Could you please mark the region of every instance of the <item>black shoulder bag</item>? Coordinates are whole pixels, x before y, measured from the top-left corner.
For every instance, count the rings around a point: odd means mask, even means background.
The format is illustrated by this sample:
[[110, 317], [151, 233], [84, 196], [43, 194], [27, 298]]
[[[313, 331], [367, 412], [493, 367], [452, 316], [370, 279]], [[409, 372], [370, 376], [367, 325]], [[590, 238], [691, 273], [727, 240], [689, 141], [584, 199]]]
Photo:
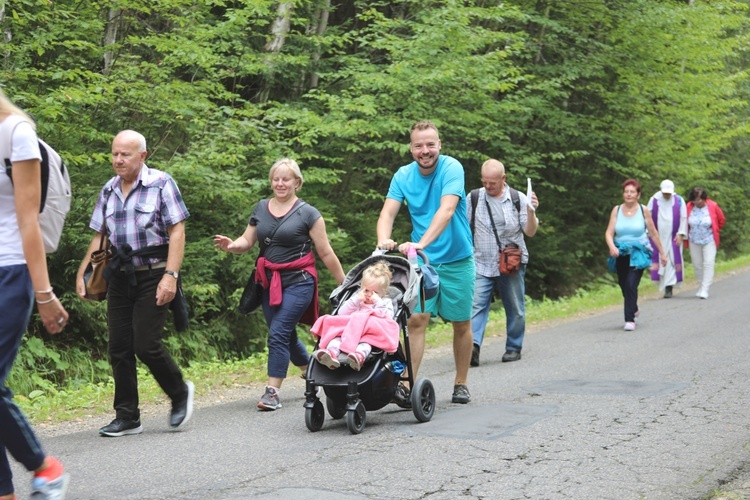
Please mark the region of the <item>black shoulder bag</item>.
[[[263, 288], [260, 281], [256, 281], [257, 260], [254, 268], [243, 291], [238, 307], [238, 312], [245, 315], [258, 311], [262, 304], [262, 298]], [[264, 240], [265, 246], [259, 244], [260, 250], [258, 260], [262, 257], [267, 247], [271, 245], [273, 237], [280, 226], [302, 207], [307, 203], [300, 200], [300, 203], [286, 215], [279, 222], [268, 237]]]

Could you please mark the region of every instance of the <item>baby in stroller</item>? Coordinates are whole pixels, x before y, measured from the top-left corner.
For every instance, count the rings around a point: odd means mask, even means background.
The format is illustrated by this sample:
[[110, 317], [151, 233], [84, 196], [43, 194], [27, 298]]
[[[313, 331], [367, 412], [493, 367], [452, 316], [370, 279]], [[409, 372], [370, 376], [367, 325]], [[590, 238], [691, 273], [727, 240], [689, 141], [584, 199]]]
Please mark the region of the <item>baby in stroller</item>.
[[[324, 424], [326, 408], [333, 421], [346, 417], [347, 428], [354, 434], [361, 433], [365, 426], [367, 412], [378, 410], [391, 403], [400, 381], [408, 382], [412, 390], [410, 399], [412, 411], [419, 422], [430, 421], [435, 409], [435, 394], [433, 384], [426, 378], [416, 379], [411, 376], [411, 352], [408, 335], [407, 320], [419, 302], [421, 277], [420, 270], [400, 255], [387, 255], [379, 250], [349, 271], [343, 284], [331, 292], [330, 301], [334, 308], [333, 313], [314, 327], [319, 343], [306, 372], [305, 407], [305, 423], [311, 432], [319, 431]], [[318, 360], [329, 359], [337, 361], [341, 368], [331, 370]], [[344, 306], [353, 296], [360, 296], [353, 300], [354, 312], [343, 316]], [[392, 302], [390, 308], [386, 302], [381, 309], [375, 307], [384, 300]], [[339, 350], [330, 352], [331, 340], [341, 338], [332, 344]], [[322, 400], [318, 388], [324, 389], [325, 406]], [[365, 295], [370, 294], [369, 304], [363, 305]], [[364, 321], [356, 325], [356, 317]], [[355, 355], [347, 358], [344, 353]], [[336, 322], [341, 322], [335, 327], [331, 326]], [[324, 349], [328, 354], [318, 353]], [[370, 356], [364, 356], [371, 349]]]
[[399, 341], [399, 325], [394, 319], [394, 309], [392, 300], [388, 296], [388, 291], [391, 281], [392, 273], [386, 261], [382, 260], [367, 267], [363, 272], [359, 291], [348, 299], [339, 309], [337, 315], [326, 315], [319, 317], [310, 331], [319, 339], [319, 349], [313, 352], [313, 358], [330, 369], [337, 369], [340, 365], [339, 356], [341, 352], [346, 353], [349, 366], [356, 371], [360, 370], [374, 346], [388, 353], [397, 352]]

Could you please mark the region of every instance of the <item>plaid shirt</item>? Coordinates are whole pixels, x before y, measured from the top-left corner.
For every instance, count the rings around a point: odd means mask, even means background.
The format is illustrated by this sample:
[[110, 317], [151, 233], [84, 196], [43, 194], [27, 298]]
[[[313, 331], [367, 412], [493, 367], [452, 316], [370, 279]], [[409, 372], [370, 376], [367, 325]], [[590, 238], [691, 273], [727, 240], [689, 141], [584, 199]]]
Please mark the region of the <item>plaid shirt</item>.
[[[528, 252], [525, 244], [523, 229], [527, 221], [527, 196], [519, 191], [520, 214], [516, 209], [510, 196], [510, 191], [506, 182], [503, 194], [499, 199], [491, 199], [489, 203], [497, 232], [501, 244], [505, 245], [510, 242], [516, 243], [523, 253], [522, 260], [524, 264], [528, 263]], [[499, 250], [491, 225], [486, 202], [487, 198], [485, 188], [480, 188], [475, 217], [474, 230], [474, 252], [477, 274], [487, 277], [493, 277], [500, 276], [498, 264]], [[470, 195], [467, 199], [467, 217], [471, 221], [472, 207]]]
[[[120, 176], [116, 176], [109, 180], [101, 191], [90, 222], [89, 227], [98, 232], [102, 232], [105, 210], [107, 229], [110, 240], [116, 248], [127, 242], [134, 251], [145, 247], [162, 245], [170, 243], [167, 228], [188, 218], [189, 214], [175, 181], [169, 174], [155, 169], [150, 169], [144, 164], [126, 199], [123, 195]], [[133, 265], [156, 264], [160, 259], [145, 259], [137, 256], [133, 258]]]

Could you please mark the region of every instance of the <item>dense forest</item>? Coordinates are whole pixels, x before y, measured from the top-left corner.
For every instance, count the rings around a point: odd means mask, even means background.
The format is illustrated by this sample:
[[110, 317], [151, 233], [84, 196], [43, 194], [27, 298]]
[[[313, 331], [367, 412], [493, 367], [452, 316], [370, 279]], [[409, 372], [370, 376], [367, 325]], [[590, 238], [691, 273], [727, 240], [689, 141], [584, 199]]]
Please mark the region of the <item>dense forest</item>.
[[[332, 243], [346, 270], [369, 254], [375, 246], [375, 223], [393, 172], [410, 161], [407, 132], [413, 122], [427, 118], [439, 125], [444, 153], [458, 158], [465, 168], [467, 190], [480, 186], [479, 166], [490, 157], [505, 163], [509, 184], [523, 190], [529, 177], [540, 200], [540, 230], [530, 243], [527, 291], [534, 298], [563, 296], [606, 279], [604, 232], [610, 208], [621, 200], [621, 182], [632, 176], [644, 185], [644, 203], [665, 177], [673, 180], [682, 195], [695, 185], [703, 185], [728, 215], [719, 258], [749, 250], [750, 173], [746, 165], [748, 138], [748, 1], [730, 0], [399, 0], [377, 1], [347, 0], [120, 0], [0, 0], [0, 83], [7, 95], [36, 118], [40, 135], [64, 156], [72, 175], [74, 202], [59, 251], [48, 258], [54, 286], [72, 316], [65, 334], [48, 344], [34, 321], [20, 362], [51, 374], [61, 367], [59, 348], [103, 361], [106, 335], [104, 305], [80, 302], [75, 293], [75, 273], [92, 234], [88, 224], [98, 191], [113, 174], [109, 157], [111, 139], [120, 129], [135, 129], [147, 136], [150, 166], [168, 171], [177, 180], [190, 212], [183, 276], [192, 316], [189, 332], [169, 338], [170, 348], [187, 360], [241, 357], [265, 347], [265, 327], [260, 315], [240, 316], [234, 310], [256, 255], [232, 256], [212, 248], [213, 234], [240, 235], [257, 200], [270, 195], [268, 170], [274, 160], [286, 155], [298, 159], [306, 179], [300, 196], [323, 213]], [[411, 226], [403, 209], [394, 237], [405, 241]], [[321, 265], [323, 303], [334, 282]]]

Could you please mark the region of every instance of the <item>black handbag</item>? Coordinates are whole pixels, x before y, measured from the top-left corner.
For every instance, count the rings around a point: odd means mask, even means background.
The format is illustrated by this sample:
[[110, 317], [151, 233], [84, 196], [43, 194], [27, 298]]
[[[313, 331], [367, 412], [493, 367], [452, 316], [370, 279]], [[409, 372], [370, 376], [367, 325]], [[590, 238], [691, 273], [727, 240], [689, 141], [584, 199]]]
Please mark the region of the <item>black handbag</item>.
[[[257, 267], [257, 259], [256, 262], [256, 267], [252, 272], [244, 289], [238, 307], [238, 312], [245, 315], [256, 312], [262, 306], [263, 291], [263, 287], [261, 283], [255, 279]], [[265, 246], [261, 246], [261, 250], [258, 258], [262, 257], [267, 247], [271, 245], [273, 237], [280, 226], [292, 215], [297, 212], [300, 208], [306, 204], [305, 202], [300, 200], [300, 203], [285, 216], [276, 226], [268, 237], [264, 240]]]
[[238, 308], [238, 311], [242, 314], [248, 314], [256, 312], [262, 306], [262, 298], [263, 288], [261, 283], [255, 280], [256, 273], [256, 269], [253, 269], [242, 294]]

